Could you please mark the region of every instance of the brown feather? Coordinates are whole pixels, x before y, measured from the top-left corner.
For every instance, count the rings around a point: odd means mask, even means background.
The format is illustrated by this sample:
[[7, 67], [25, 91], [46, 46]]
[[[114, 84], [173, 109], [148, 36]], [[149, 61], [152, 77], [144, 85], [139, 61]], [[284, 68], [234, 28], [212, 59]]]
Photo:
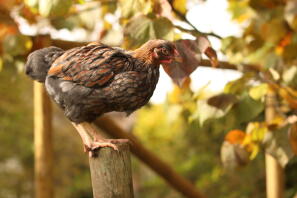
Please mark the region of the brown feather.
[[97, 117], [104, 113], [112, 111], [123, 111], [129, 114], [147, 103], [152, 95], [158, 81], [159, 75], [159, 66], [160, 62], [153, 54], [156, 47], [163, 47], [170, 44], [170, 42], [161, 40], [154, 40], [148, 42], [138, 49], [132, 52], [128, 52], [117, 48], [113, 48], [100, 43], [92, 43], [86, 46], [74, 48], [64, 52], [62, 56], [58, 57], [52, 64], [46, 80], [46, 88], [51, 96], [64, 110], [66, 115], [70, 120], [75, 122], [92, 121]]

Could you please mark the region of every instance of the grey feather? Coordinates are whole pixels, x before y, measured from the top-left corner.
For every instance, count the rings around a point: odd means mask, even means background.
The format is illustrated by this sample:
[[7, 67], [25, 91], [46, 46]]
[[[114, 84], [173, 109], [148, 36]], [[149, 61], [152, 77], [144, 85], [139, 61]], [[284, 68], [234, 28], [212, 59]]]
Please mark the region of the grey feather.
[[65, 52], [61, 48], [55, 47], [50, 47], [37, 50], [33, 52], [28, 56], [27, 61], [25, 66], [25, 70], [26, 74], [30, 76], [31, 78], [40, 82], [44, 82], [48, 71], [54, 61], [55, 60]]

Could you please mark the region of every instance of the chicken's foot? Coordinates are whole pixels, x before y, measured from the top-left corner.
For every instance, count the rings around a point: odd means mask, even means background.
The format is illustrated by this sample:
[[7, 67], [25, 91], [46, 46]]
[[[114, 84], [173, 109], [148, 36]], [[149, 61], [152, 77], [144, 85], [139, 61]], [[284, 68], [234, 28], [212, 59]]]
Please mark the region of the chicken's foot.
[[96, 132], [96, 128], [90, 123], [86, 122], [79, 123], [79, 124], [72, 122], [73, 126], [75, 127], [82, 139], [84, 146], [84, 151], [89, 153], [89, 157], [94, 157], [95, 155], [95, 150], [101, 148], [106, 147], [110, 147], [114, 149], [114, 150], [118, 150], [117, 146], [113, 143], [115, 143], [118, 141], [116, 140], [108, 140], [103, 138], [99, 138], [99, 134]]

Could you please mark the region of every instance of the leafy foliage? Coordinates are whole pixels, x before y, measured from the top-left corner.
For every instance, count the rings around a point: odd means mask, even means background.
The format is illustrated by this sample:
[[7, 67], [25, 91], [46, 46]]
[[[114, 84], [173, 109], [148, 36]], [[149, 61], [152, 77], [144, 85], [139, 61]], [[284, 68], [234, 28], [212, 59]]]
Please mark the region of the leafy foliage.
[[[26, 171], [14, 172], [5, 171], [5, 176], [15, 178], [5, 183], [0, 180], [0, 197], [5, 190], [30, 196], [32, 189], [33, 168], [32, 159], [32, 129], [30, 116], [23, 116], [31, 113], [31, 93], [27, 92], [29, 83], [21, 74], [16, 77], [15, 73], [22, 71], [26, 56], [33, 50], [51, 45], [57, 45], [63, 48], [70, 48], [84, 43], [61, 41], [48, 36], [40, 35], [49, 29], [53, 32], [71, 30], [84, 32], [86, 42], [90, 38], [103, 41], [107, 44], [117, 45], [129, 49], [134, 49], [151, 39], [166, 39], [174, 42], [183, 61], [164, 65], [164, 69], [176, 85], [163, 105], [151, 105], [139, 111], [133, 131], [149, 148], [159, 153], [163, 159], [173, 164], [176, 169], [205, 191], [211, 197], [243, 197], [263, 197], [264, 175], [262, 167], [263, 153], [268, 152], [275, 156], [283, 166], [295, 164], [292, 156], [297, 154], [296, 115], [297, 103], [297, 56], [296, 52], [297, 42], [297, 22], [296, 1], [266, 0], [229, 0], [229, 10], [234, 21], [243, 24], [243, 34], [238, 37], [232, 36], [223, 38], [213, 33], [202, 33], [186, 17], [189, 7], [197, 2], [190, 0], [121, 0], [117, 1], [53, 0], [2, 0], [0, 4], [0, 81], [1, 89], [0, 116], [1, 130], [0, 139], [4, 148], [0, 152], [1, 159], [0, 165], [10, 163], [12, 158]], [[80, 154], [71, 159], [73, 147], [80, 153], [78, 143], [66, 131], [57, 135], [55, 148], [60, 164], [56, 170], [56, 175], [64, 175], [61, 179], [57, 177], [57, 197], [92, 197], [89, 190], [90, 182], [86, 162]], [[221, 50], [229, 62], [237, 65], [232, 67], [243, 73], [241, 77], [228, 83], [219, 93], [213, 93], [205, 87], [197, 91], [192, 91], [190, 74], [200, 65], [205, 62], [204, 57], [208, 57], [210, 65], [214, 67], [224, 67], [223, 63], [217, 61], [217, 56], [208, 39], [211, 35], [221, 39]], [[145, 168], [134, 162], [135, 177], [140, 187], [136, 188], [139, 197], [180, 197], [180, 195], [168, 189], [164, 183]], [[265, 105], [269, 91], [274, 93], [274, 118], [270, 120], [265, 119]], [[20, 25], [25, 22], [39, 28], [27, 36], [22, 33]], [[58, 113], [55, 118], [57, 131], [65, 131], [62, 127], [62, 116]], [[287, 183], [289, 195], [293, 196], [294, 185]], [[226, 173], [224, 168], [239, 171], [240, 174]], [[258, 188], [251, 189], [246, 182], [259, 184]], [[19, 136], [19, 127], [24, 127], [23, 133]], [[16, 142], [16, 146], [11, 149], [11, 142]], [[180, 22], [187, 25], [191, 28], [185, 28]], [[237, 169], [248, 164], [245, 169]], [[222, 158], [223, 166], [219, 163]], [[62, 143], [70, 141], [67, 145]]]
[[209, 41], [206, 37], [200, 37], [195, 40], [182, 39], [175, 41], [175, 44], [178, 52], [181, 58], [181, 61], [179, 62], [176, 61], [171, 63], [166, 64], [162, 64], [165, 71], [173, 80], [177, 85], [182, 86], [184, 82], [195, 69], [200, 65], [201, 61], [202, 54], [203, 54], [207, 55], [210, 59], [212, 63], [213, 66], [217, 66], [217, 56], [215, 52], [211, 47], [211, 45]]
[[126, 47], [131, 48], [136, 48], [141, 46], [142, 44], [151, 39], [161, 39], [170, 40], [172, 41], [174, 37], [173, 26], [171, 22], [167, 18], [161, 17], [157, 18], [153, 18], [149, 16], [142, 15], [138, 15], [140, 16], [135, 17], [129, 21], [126, 25], [124, 29], [124, 36]]

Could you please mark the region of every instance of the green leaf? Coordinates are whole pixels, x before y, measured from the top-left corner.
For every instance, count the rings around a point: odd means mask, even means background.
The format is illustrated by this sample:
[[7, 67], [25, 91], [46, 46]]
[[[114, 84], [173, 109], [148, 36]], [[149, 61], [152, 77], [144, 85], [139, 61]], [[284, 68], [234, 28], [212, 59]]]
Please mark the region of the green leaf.
[[171, 22], [171, 21], [164, 17], [160, 17], [153, 21], [154, 30], [156, 33], [156, 38], [161, 39], [163, 39], [171, 41], [174, 39], [174, 35], [173, 26]]
[[119, 6], [121, 10], [121, 16], [124, 18], [129, 18], [134, 16], [138, 13], [141, 13], [145, 15], [151, 12], [152, 10], [152, 1], [140, 0], [120, 0], [119, 2]]
[[231, 36], [229, 37], [225, 37], [227, 38], [222, 39], [222, 45], [221, 49], [226, 55], [229, 59], [230, 61], [234, 63], [238, 63], [242, 62], [242, 61], [244, 57], [243, 52], [244, 46], [245, 44], [243, 39], [238, 38]]
[[232, 105], [229, 105], [229, 107], [222, 109], [217, 108], [208, 104], [207, 100], [198, 100], [197, 103], [197, 108], [196, 110], [191, 117], [190, 120], [198, 119], [201, 126], [203, 126], [204, 122], [210, 119], [215, 119], [220, 118], [227, 114], [230, 109], [231, 109]]
[[248, 5], [249, 1], [247, 0], [243, 0], [239, 1], [229, 1], [229, 5], [228, 9], [232, 14], [232, 18], [238, 21], [238, 22], [242, 22], [251, 17], [252, 13], [253, 13], [249, 6]]
[[245, 73], [242, 77], [233, 81], [228, 82], [224, 88], [224, 93], [229, 94], [240, 94], [245, 91], [245, 87], [246, 88], [249, 81], [253, 78], [254, 74], [252, 73]]
[[30, 38], [26, 36], [19, 34], [15, 35], [9, 35], [5, 37], [2, 44], [3, 44], [3, 46], [4, 52], [13, 56], [19, 55], [23, 55], [27, 53], [28, 53], [32, 46], [32, 42]]
[[40, 15], [45, 17], [52, 16], [61, 16], [66, 14], [71, 6], [73, 1], [71, 0], [39, 0], [39, 2], [38, 7]]
[[140, 46], [144, 43], [150, 39], [156, 38], [156, 35], [154, 31], [152, 20], [147, 17], [143, 15], [133, 19], [125, 26], [124, 31], [125, 45], [129, 48], [136, 48]]
[[252, 99], [256, 100], [260, 100], [261, 99], [265, 96], [267, 92], [269, 87], [268, 86], [266, 83], [263, 83], [261, 84], [251, 88], [249, 91], [249, 95]]
[[246, 58], [248, 61], [248, 62], [253, 63], [260, 63], [258, 62], [262, 63], [264, 62], [265, 64], [267, 54], [272, 51], [275, 46], [271, 43], [270, 42], [266, 42], [262, 47], [253, 52], [249, 54]]
[[78, 17], [71, 17], [67, 18], [61, 17], [55, 17], [54, 19], [50, 20], [52, 26], [53, 25], [57, 30], [65, 28], [71, 30], [75, 28], [79, 24]]
[[106, 2], [101, 4], [101, 17], [105, 16], [107, 13], [114, 13], [116, 11], [117, 7], [117, 3], [116, 1], [112, 1], [110, 2]]
[[273, 18], [272, 20], [268, 21], [262, 25], [262, 34], [261, 34], [263, 38], [264, 39], [269, 42], [273, 43], [277, 43], [280, 39], [284, 37], [287, 32], [287, 29], [285, 21], [281, 18]]
[[66, 28], [71, 30], [76, 27], [81, 27], [87, 30], [93, 31], [94, 28], [100, 16], [100, 9], [99, 5], [101, 5], [97, 2], [91, 2], [87, 4], [85, 4], [80, 6], [82, 10], [85, 10], [82, 12], [78, 12], [77, 10], [78, 13], [74, 15], [70, 15], [70, 16], [65, 18], [64, 16], [56, 17], [55, 16], [52, 20], [51, 18], [51, 23], [55, 28], [59, 29]]
[[264, 109], [264, 105], [262, 102], [254, 100], [249, 96], [247, 92], [244, 92], [241, 98], [240, 97], [240, 102], [239, 102], [232, 107], [234, 107], [233, 111], [234, 110], [237, 116], [237, 119], [239, 123], [246, 122], [251, 120], [258, 116]]
[[293, 152], [292, 151], [289, 143], [289, 139], [288, 135], [289, 125], [286, 126], [276, 131], [271, 131], [267, 133], [264, 139], [265, 151], [275, 157], [282, 167], [284, 167], [293, 156]]
[[147, 41], [151, 39], [161, 39], [172, 40], [174, 36], [173, 27], [172, 23], [167, 19], [163, 17], [156, 18], [154, 17], [149, 17], [144, 15], [140, 15], [130, 20], [128, 24], [125, 26], [124, 31], [125, 46], [128, 48], [136, 48], [140, 46]]

